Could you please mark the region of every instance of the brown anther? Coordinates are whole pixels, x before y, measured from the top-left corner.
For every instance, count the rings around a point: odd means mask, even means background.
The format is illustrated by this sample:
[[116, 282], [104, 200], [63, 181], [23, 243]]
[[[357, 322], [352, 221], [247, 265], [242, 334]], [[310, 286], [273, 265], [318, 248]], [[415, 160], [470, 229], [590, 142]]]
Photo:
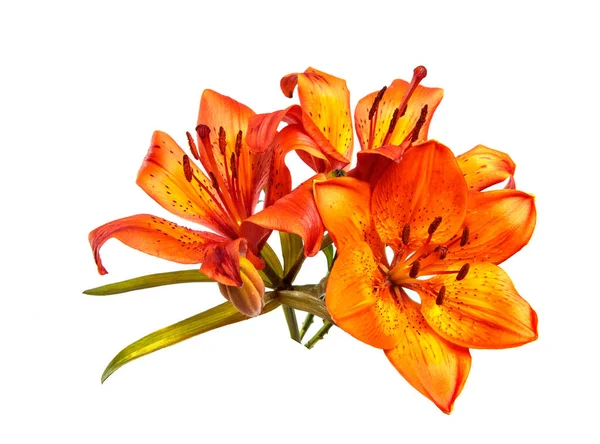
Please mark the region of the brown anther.
[[201, 124], [200, 124], [196, 127], [196, 131], [200, 139], [204, 139], [208, 137], [210, 133], [210, 129], [207, 125]]
[[387, 133], [387, 135], [391, 135], [393, 132], [397, 123], [399, 116], [399, 110], [400, 109], [396, 108], [393, 113], [392, 117], [390, 121], [389, 127]]
[[212, 171], [210, 171], [209, 174], [210, 177], [212, 182], [212, 186], [218, 191], [219, 189], [219, 185], [217, 180], [216, 177]]
[[369, 120], [373, 120], [372, 119], [377, 111], [379, 103], [382, 99], [384, 94], [387, 89], [387, 86], [384, 86], [379, 92], [375, 98], [372, 106], [369, 112]]
[[440, 260], [444, 260], [445, 259], [447, 255], [448, 249], [447, 247], [442, 245], [443, 246], [439, 246], [438, 249], [440, 254], [439, 255]]
[[428, 234], [430, 235], [434, 234], [434, 233], [440, 225], [442, 221], [442, 217], [441, 216], [437, 216], [430, 225], [428, 229]]
[[409, 275], [410, 278], [416, 278], [419, 272], [420, 268], [420, 261], [418, 260], [414, 262], [413, 263], [410, 270]]
[[459, 281], [463, 280], [467, 275], [469, 271], [470, 267], [471, 266], [467, 263], [465, 263], [460, 269], [456, 277], [456, 280]]
[[436, 305], [438, 305], [438, 306], [442, 304], [445, 296], [446, 291], [446, 287], [445, 286], [441, 286], [436, 299]]
[[239, 158], [241, 153], [242, 141], [242, 136], [243, 134], [241, 130], [240, 130], [237, 135], [236, 137], [235, 148], [235, 153], [239, 160]]
[[221, 155], [224, 156], [226, 151], [227, 142], [226, 141], [226, 134], [224, 129], [221, 125], [221, 127], [219, 127], [219, 131], [218, 144]]
[[409, 224], [405, 224], [402, 231], [402, 242], [405, 246], [406, 245], [409, 243], [410, 233], [410, 226]]
[[418, 139], [420, 131], [423, 125], [425, 124], [428, 111], [428, 105], [426, 104], [422, 107], [421, 111], [420, 116], [416, 123], [414, 128], [411, 134], [411, 142], [414, 142], [413, 143]]
[[230, 158], [230, 167], [231, 169], [232, 177], [234, 180], [238, 177], [237, 172], [237, 165], [235, 161], [236, 155], [237, 154], [232, 152]]
[[186, 135], [188, 142], [189, 147], [191, 152], [193, 156], [196, 160], [199, 160], [199, 155], [196, 144], [195, 143], [190, 133], [186, 131]]
[[193, 171], [190, 162], [189, 158], [185, 153], [183, 156], [183, 168], [185, 177], [188, 182], [191, 182], [193, 178]]
[[466, 245], [468, 243], [469, 239], [469, 228], [465, 226], [463, 229], [463, 230], [460, 242], [460, 246], [462, 247]]

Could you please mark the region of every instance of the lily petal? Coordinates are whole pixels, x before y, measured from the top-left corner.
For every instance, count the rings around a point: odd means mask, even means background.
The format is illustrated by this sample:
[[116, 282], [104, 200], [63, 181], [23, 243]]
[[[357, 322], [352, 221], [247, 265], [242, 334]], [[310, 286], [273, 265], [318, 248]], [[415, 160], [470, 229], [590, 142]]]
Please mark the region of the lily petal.
[[243, 280], [240, 271], [240, 261], [242, 257], [247, 258], [257, 270], [264, 268], [264, 262], [258, 257], [253, 254], [248, 247], [247, 239], [239, 238], [234, 240], [220, 243], [207, 255], [202, 264], [200, 271], [212, 279], [224, 285], [239, 287], [243, 285]]
[[198, 125], [205, 125], [210, 131], [205, 141], [199, 136], [198, 142], [201, 162], [207, 172], [219, 173], [221, 185], [227, 188], [232, 199], [239, 205], [242, 219], [248, 217], [253, 211], [258, 201], [259, 195], [267, 180], [270, 164], [270, 155], [263, 153], [250, 152], [246, 142], [249, 119], [256, 114], [251, 109], [229, 97], [222, 95], [211, 90], [205, 90], [202, 95], [198, 119]]
[[445, 413], [451, 413], [454, 402], [461, 392], [469, 373], [471, 365], [471, 357], [468, 349], [454, 344], [440, 337], [427, 323], [420, 312], [417, 304], [405, 295], [403, 299], [403, 326], [399, 342], [395, 348], [385, 351], [386, 356], [402, 376], [417, 390], [432, 401]]
[[290, 193], [284, 196], [271, 205], [247, 219], [242, 225], [243, 230], [251, 223], [266, 228], [300, 235], [304, 243], [305, 256], [309, 257], [315, 255], [319, 252], [324, 230], [321, 220], [314, 201], [312, 188], [314, 180], [326, 180], [326, 175], [319, 174], [303, 183]]
[[368, 150], [362, 150], [357, 153], [357, 166], [348, 172], [348, 176], [362, 181], [369, 182], [373, 189], [381, 177], [385, 177], [385, 171], [394, 163], [398, 163], [400, 160], [404, 151], [404, 146], [388, 145], [381, 147]]
[[[362, 150], [377, 148], [386, 145], [401, 145], [409, 136], [414, 143], [420, 143], [426, 140], [430, 123], [433, 115], [443, 97], [443, 90], [438, 88], [430, 88], [419, 85], [411, 95], [404, 113], [399, 108], [411, 84], [403, 80], [397, 79], [386, 90], [378, 105], [377, 112], [369, 119], [370, 111], [379, 92], [374, 92], [361, 99], [357, 105], [355, 113], [355, 122], [357, 134]], [[394, 114], [397, 115], [396, 122], [392, 123]], [[374, 134], [373, 140], [369, 140], [372, 130]], [[416, 135], [412, 132], [417, 129]]]
[[[493, 264], [482, 263], [471, 266], [466, 277], [459, 281], [452, 275], [441, 275], [433, 278], [417, 288], [422, 300], [421, 310], [429, 325], [441, 336], [453, 343], [464, 347], [497, 349], [519, 346], [537, 339], [537, 315], [527, 302], [519, 295], [508, 275], [500, 268]], [[438, 296], [443, 285], [443, 297]]]
[[516, 166], [508, 154], [486, 147], [482, 145], [478, 145], [472, 149], [458, 156], [457, 161], [463, 173], [468, 186], [470, 190], [476, 190], [481, 191], [510, 177], [509, 188], [514, 189], [515, 186], [513, 178]]
[[219, 283], [219, 288], [223, 296], [228, 300], [242, 313], [250, 317], [258, 316], [261, 313], [264, 306], [264, 298], [265, 286], [258, 272], [251, 262], [246, 258], [240, 255], [239, 261], [242, 284], [240, 287], [232, 286], [226, 286]]
[[99, 250], [106, 241], [111, 238], [116, 238], [128, 246], [148, 254], [171, 261], [184, 264], [197, 264], [202, 262], [209, 253], [226, 240], [222, 237], [213, 233], [196, 231], [176, 224], [167, 220], [148, 214], [140, 214], [112, 221], [93, 230], [89, 235], [90, 244], [92, 248], [99, 273], [103, 275], [107, 273], [100, 258]]
[[183, 166], [185, 153], [169, 135], [163, 132], [157, 131], [152, 135], [151, 145], [138, 173], [137, 183], [145, 192], [165, 209], [182, 218], [202, 225], [228, 237], [236, 237], [237, 226], [224, 206], [211, 182], [197, 166], [188, 158], [190, 168], [195, 178], [188, 182]]
[[348, 177], [341, 177], [320, 182], [315, 182], [314, 187], [315, 201], [323, 222], [339, 251], [356, 242], [368, 242], [378, 258], [383, 256], [383, 247], [371, 221], [370, 206], [370, 184]]
[[429, 256], [436, 258], [436, 262], [428, 262], [426, 267], [422, 267], [422, 274], [427, 274], [427, 270], [438, 270], [442, 267], [447, 267], [451, 264], [463, 264], [466, 260], [470, 263], [479, 262], [488, 262], [498, 265], [516, 253], [528, 243], [533, 233], [536, 222], [536, 211], [534, 197], [526, 193], [515, 190], [497, 190], [484, 192], [477, 191], [469, 193], [469, 205], [465, 219], [464, 224], [469, 230], [468, 242], [461, 247], [460, 233], [447, 243], [445, 260], [439, 260], [437, 255]]
[[326, 292], [326, 304], [331, 317], [338, 326], [357, 339], [376, 348], [387, 349], [394, 348], [398, 343], [403, 332], [404, 315], [400, 310], [390, 287], [381, 271], [369, 245], [364, 242], [354, 242], [339, 251], [328, 281]]
[[387, 169], [375, 187], [371, 202], [374, 223], [382, 241], [398, 251], [402, 248], [402, 233], [406, 231], [405, 227], [410, 226], [409, 242], [413, 247], [417, 247], [427, 240], [429, 226], [439, 216], [443, 219], [432, 236], [432, 242], [442, 243], [451, 238], [462, 226], [467, 206], [467, 187], [453, 154], [447, 147], [435, 141], [431, 141], [411, 148], [405, 152], [401, 161]]
[[302, 124], [302, 108], [298, 105], [293, 105], [285, 109], [270, 113], [253, 115], [249, 120], [248, 134], [246, 140], [252, 152], [261, 153], [267, 150], [271, 145], [278, 131], [279, 124], [284, 121], [289, 124]]
[[298, 85], [298, 93], [303, 113], [303, 123], [306, 133], [320, 146], [322, 150], [331, 161], [333, 168], [340, 168], [349, 163], [353, 148], [353, 132], [350, 111], [349, 92], [344, 80], [309, 67], [304, 73], [296, 73], [285, 76], [281, 81], [281, 88], [286, 96], [291, 97], [295, 86]]

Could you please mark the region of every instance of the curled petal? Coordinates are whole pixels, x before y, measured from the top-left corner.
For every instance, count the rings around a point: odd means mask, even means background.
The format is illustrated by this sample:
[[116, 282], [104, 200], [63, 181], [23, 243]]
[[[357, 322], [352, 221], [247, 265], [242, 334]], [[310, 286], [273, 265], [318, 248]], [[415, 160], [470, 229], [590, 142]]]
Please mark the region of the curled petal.
[[403, 318], [402, 333], [399, 338], [399, 343], [393, 348], [385, 351], [386, 356], [402, 376], [417, 390], [432, 401], [445, 413], [451, 413], [455, 400], [461, 392], [469, 373], [471, 364], [471, 357], [468, 349], [454, 344], [440, 337], [427, 323], [420, 312], [416, 303], [404, 295], [403, 300]]
[[314, 191], [315, 201], [323, 222], [336, 246], [340, 250], [356, 242], [368, 242], [378, 258], [382, 256], [382, 245], [371, 221], [370, 204], [370, 184], [348, 177], [341, 177], [314, 183]]
[[478, 145], [472, 149], [458, 156], [457, 159], [458, 164], [463, 173], [469, 189], [481, 191], [510, 177], [508, 188], [515, 188], [514, 180], [513, 178], [516, 166], [508, 154], [486, 147], [482, 145]]
[[374, 188], [379, 179], [385, 176], [385, 171], [392, 165], [399, 162], [404, 151], [404, 146], [387, 145], [382, 147], [376, 148], [369, 150], [362, 150], [357, 153], [357, 166], [348, 172], [348, 176], [370, 183], [372, 188]]
[[427, 269], [434, 270], [454, 264], [461, 264], [465, 261], [474, 262], [489, 262], [497, 265], [512, 256], [528, 243], [533, 233], [536, 222], [536, 210], [533, 196], [517, 190], [497, 190], [484, 192], [470, 192], [469, 197], [469, 205], [465, 219], [464, 224], [469, 230], [468, 242], [461, 246], [460, 233], [447, 244], [445, 260], [439, 260], [439, 256], [434, 254], [435, 262], [428, 263], [427, 267], [422, 270], [422, 274], [427, 274]]
[[396, 299], [385, 279], [368, 244], [364, 242], [355, 242], [340, 250], [339, 255], [335, 262], [327, 284], [326, 295], [327, 308], [334, 322], [345, 331], [357, 339], [376, 348], [387, 349], [394, 348], [398, 343], [402, 334], [403, 314], [400, 310]]
[[[379, 92], [372, 92], [358, 102], [355, 114], [355, 124], [358, 137], [362, 150], [377, 148], [388, 144], [399, 145], [408, 139], [415, 143], [419, 143], [427, 140], [427, 135], [432, 116], [442, 99], [444, 90], [437, 88], [430, 88], [418, 85], [411, 95], [404, 113], [399, 109], [410, 84], [403, 80], [396, 79], [386, 90], [378, 105], [377, 111], [369, 120], [370, 111]], [[396, 123], [392, 122], [396, 113]], [[370, 141], [371, 131], [374, 135]]]
[[[429, 325], [441, 336], [451, 342], [464, 347], [497, 349], [519, 346], [537, 339], [537, 315], [527, 302], [519, 295], [507, 274], [496, 265], [482, 263], [471, 266], [466, 277], [458, 281], [454, 275], [437, 276], [417, 288], [422, 300], [421, 310]], [[443, 297], [439, 297], [441, 286], [444, 286]]]
[[202, 264], [200, 270], [210, 278], [224, 285], [240, 287], [243, 283], [242, 277], [240, 273], [240, 260], [242, 257], [246, 258], [253, 264], [255, 268], [260, 269], [264, 268], [264, 262], [252, 253], [248, 247], [247, 239], [239, 238], [228, 242], [223, 242], [217, 246], [207, 255]]
[[252, 263], [246, 258], [240, 255], [239, 259], [240, 269], [240, 274], [242, 282], [242, 286], [226, 286], [220, 283], [219, 288], [223, 296], [227, 299], [242, 313], [250, 317], [258, 316], [261, 312], [264, 306], [264, 298], [265, 286], [258, 272]]
[[312, 186], [314, 180], [325, 180], [325, 175], [319, 174], [303, 183], [290, 193], [284, 196], [271, 205], [247, 219], [242, 225], [242, 229], [246, 229], [246, 225], [253, 224], [266, 228], [300, 235], [304, 243], [305, 256], [314, 256], [319, 252], [324, 230], [323, 225], [314, 201]]
[[99, 252], [103, 244], [110, 238], [116, 238], [128, 246], [156, 257], [183, 264], [194, 264], [201, 263], [209, 253], [226, 240], [221, 236], [211, 233], [192, 230], [156, 216], [145, 214], [141, 214], [120, 219], [110, 222], [95, 229], [89, 235], [89, 240], [100, 275], [108, 273], [102, 263]]
[[285, 109], [270, 113], [254, 115], [250, 118], [248, 131], [247, 142], [251, 150], [258, 153], [264, 152], [269, 149], [274, 140], [281, 122], [284, 121], [290, 124], [301, 124], [302, 120], [302, 111], [299, 105], [293, 105]]
[[451, 238], [462, 226], [467, 206], [467, 188], [461, 172], [451, 151], [445, 146], [434, 141], [430, 141], [407, 150], [400, 162], [389, 167], [374, 189], [371, 204], [374, 223], [382, 241], [397, 250], [402, 248], [402, 233], [406, 231], [405, 227], [409, 226], [410, 230], [409, 243], [415, 247], [426, 241], [430, 224], [437, 218], [441, 216], [441, 222], [432, 237], [432, 242], [441, 243]]
[[291, 97], [294, 88], [298, 84], [298, 92], [303, 114], [303, 124], [306, 132], [321, 148], [331, 162], [333, 168], [340, 168], [349, 163], [353, 148], [353, 132], [350, 112], [349, 93], [344, 80], [309, 67], [304, 73], [291, 74], [283, 78], [281, 82], [282, 90], [286, 96]]
[[164, 208], [172, 213], [185, 219], [202, 225], [228, 237], [236, 237], [237, 225], [231, 218], [212, 183], [198, 167], [188, 158], [190, 169], [193, 175], [192, 180], [188, 181], [183, 167], [185, 153], [168, 134], [156, 130], [152, 136], [151, 145], [138, 173], [137, 184], [152, 198]]

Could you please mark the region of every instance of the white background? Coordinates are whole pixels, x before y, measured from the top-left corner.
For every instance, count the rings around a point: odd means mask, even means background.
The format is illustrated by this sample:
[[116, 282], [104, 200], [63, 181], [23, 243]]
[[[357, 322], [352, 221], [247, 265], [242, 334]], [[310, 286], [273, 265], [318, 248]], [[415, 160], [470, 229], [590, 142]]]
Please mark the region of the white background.
[[[598, 442], [598, 281], [598, 129], [598, 30], [593, 2], [379, 2], [334, 3], [325, 1], [255, 2], [147, 2], [3, 2], [0, 11], [0, 96], [2, 217], [0, 327], [0, 441], [4, 443], [249, 442], [273, 443], [370, 442]], [[501, 351], [473, 351], [472, 372], [452, 415], [446, 416], [406, 383], [381, 354], [336, 329], [311, 352], [289, 340], [282, 312], [209, 333], [126, 365], [101, 386], [100, 374], [118, 350], [148, 333], [222, 302], [214, 284], [193, 284], [102, 298], [81, 295], [83, 289], [140, 275], [182, 268], [110, 242], [102, 250], [109, 276], [98, 276], [87, 241], [87, 232], [104, 222], [137, 213], [167, 214], [134, 183], [154, 129], [164, 130], [185, 145], [185, 130], [194, 130], [201, 91], [207, 87], [231, 96], [262, 113], [291, 104], [279, 91], [279, 77], [311, 66], [347, 79], [353, 105], [363, 96], [398, 78], [409, 78], [418, 63], [429, 68], [424, 85], [444, 87], [446, 93], [429, 133], [459, 153], [480, 143], [509, 152], [517, 164], [517, 186], [537, 196], [538, 226], [529, 246], [505, 265], [519, 291], [539, 313], [539, 341], [521, 348]], [[325, 260], [318, 256], [301, 276], [305, 283], [319, 278]]]

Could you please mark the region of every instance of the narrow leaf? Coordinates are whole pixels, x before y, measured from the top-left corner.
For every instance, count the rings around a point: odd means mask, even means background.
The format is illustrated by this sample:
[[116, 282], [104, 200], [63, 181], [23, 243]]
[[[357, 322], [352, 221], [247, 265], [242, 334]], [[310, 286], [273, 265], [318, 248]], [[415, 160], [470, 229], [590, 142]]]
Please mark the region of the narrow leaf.
[[333, 265], [334, 253], [334, 249], [332, 244], [329, 244], [322, 250], [326, 257], [327, 261], [327, 267], [330, 272]]
[[[249, 319], [248, 317], [242, 314], [228, 301], [220, 305], [152, 333], [131, 344], [118, 353], [108, 365], [101, 378], [102, 383], [113, 373], [122, 366], [136, 359], [153, 352], [214, 329]], [[271, 311], [280, 305], [279, 301], [271, 297], [271, 293], [266, 293], [265, 298], [265, 306], [261, 315]]]
[[301, 237], [297, 235], [292, 233], [280, 232], [280, 239], [282, 251], [284, 262], [284, 276], [288, 275], [292, 267], [298, 259], [303, 252], [303, 243]]
[[95, 295], [102, 296], [118, 294], [126, 292], [166, 285], [183, 283], [198, 282], [214, 282], [197, 269], [195, 270], [183, 270], [179, 271], [154, 274], [139, 277], [86, 290], [82, 293], [89, 295]]
[[260, 254], [262, 258], [269, 267], [281, 278], [284, 276], [283, 271], [280, 260], [277, 255], [267, 242], [263, 247]]
[[330, 315], [328, 312], [324, 301], [310, 293], [291, 290], [283, 290], [274, 292], [281, 303], [295, 309], [311, 313], [327, 321], [331, 321]]

